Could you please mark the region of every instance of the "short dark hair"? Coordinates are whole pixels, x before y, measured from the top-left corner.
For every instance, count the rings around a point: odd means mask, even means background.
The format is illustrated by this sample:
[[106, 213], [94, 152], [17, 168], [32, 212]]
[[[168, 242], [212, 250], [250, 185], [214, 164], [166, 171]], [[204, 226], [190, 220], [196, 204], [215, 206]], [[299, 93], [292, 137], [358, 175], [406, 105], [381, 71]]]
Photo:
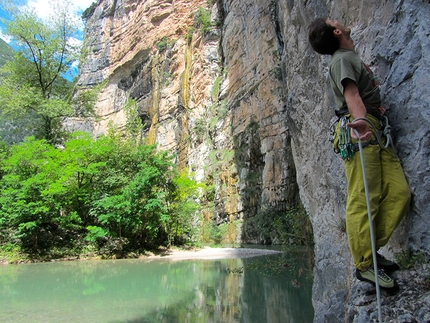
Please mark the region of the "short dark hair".
[[336, 28], [328, 24], [325, 19], [321, 18], [316, 18], [309, 26], [309, 31], [308, 38], [309, 36], [309, 41], [312, 47], [317, 53], [325, 55], [332, 55], [340, 46], [339, 40], [335, 37], [333, 32]]

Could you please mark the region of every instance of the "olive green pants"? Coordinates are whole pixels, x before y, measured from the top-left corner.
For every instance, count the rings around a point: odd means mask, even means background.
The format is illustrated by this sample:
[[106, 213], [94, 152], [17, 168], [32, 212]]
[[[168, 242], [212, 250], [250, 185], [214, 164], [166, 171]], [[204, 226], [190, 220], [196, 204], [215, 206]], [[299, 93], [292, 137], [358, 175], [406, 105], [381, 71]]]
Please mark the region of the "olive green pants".
[[[369, 145], [363, 148], [364, 160], [368, 185], [371, 210], [376, 241], [376, 250], [386, 245], [393, 232], [407, 212], [410, 204], [411, 194], [400, 163], [391, 147], [383, 149], [378, 145]], [[355, 266], [361, 271], [371, 266], [373, 262], [368, 213], [361, 162], [360, 152], [356, 152], [350, 160], [345, 160], [345, 167], [348, 186], [348, 193], [346, 209], [346, 226], [349, 245]], [[379, 121], [375, 118], [368, 115], [368, 119], [372, 121], [379, 130]]]

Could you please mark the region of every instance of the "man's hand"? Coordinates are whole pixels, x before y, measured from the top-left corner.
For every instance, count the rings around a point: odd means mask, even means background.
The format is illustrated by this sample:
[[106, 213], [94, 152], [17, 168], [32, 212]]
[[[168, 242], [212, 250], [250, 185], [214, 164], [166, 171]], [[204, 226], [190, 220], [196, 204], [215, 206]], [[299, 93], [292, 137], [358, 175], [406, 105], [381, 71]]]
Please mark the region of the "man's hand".
[[[347, 104], [349, 112], [354, 119], [366, 117], [366, 109], [360, 96], [359, 91], [357, 85], [353, 81], [349, 79], [345, 79], [343, 82], [344, 86], [344, 94], [345, 100]], [[351, 137], [357, 140], [359, 139], [365, 141], [370, 140], [372, 134], [369, 129], [369, 126], [367, 122], [363, 120], [357, 120], [347, 124], [347, 126], [351, 128]], [[354, 129], [359, 133], [359, 138], [355, 133]]]
[[[355, 120], [355, 121], [348, 123], [347, 126], [351, 128], [351, 137], [357, 140], [360, 139], [360, 140], [367, 141], [371, 139], [372, 134], [370, 131], [368, 123], [364, 120]], [[358, 138], [354, 129], [358, 132], [359, 136]]]

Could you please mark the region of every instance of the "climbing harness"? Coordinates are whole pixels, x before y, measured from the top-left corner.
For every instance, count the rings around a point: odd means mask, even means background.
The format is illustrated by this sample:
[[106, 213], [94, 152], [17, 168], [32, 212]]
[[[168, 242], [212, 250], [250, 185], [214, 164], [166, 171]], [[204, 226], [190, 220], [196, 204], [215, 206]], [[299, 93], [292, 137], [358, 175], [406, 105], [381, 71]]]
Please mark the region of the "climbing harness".
[[[340, 154], [341, 157], [345, 160], [350, 160], [355, 152], [359, 151], [359, 143], [353, 143], [351, 139], [351, 129], [347, 125], [350, 121], [350, 114], [344, 114], [337, 117], [339, 118], [333, 122], [330, 127], [331, 133], [331, 142], [335, 143], [335, 152]], [[380, 130], [377, 129], [373, 122], [366, 118], [358, 118], [353, 121], [360, 120], [366, 121], [374, 131], [376, 140], [361, 142], [362, 147], [366, 147], [368, 145], [375, 145], [379, 144], [382, 149], [386, 149], [391, 145], [395, 154], [393, 142], [391, 135], [391, 127], [389, 124], [388, 118], [384, 115], [379, 115], [378, 117], [380, 124]], [[336, 124], [339, 129], [336, 134]], [[383, 140], [384, 136], [386, 140], [384, 144]]]

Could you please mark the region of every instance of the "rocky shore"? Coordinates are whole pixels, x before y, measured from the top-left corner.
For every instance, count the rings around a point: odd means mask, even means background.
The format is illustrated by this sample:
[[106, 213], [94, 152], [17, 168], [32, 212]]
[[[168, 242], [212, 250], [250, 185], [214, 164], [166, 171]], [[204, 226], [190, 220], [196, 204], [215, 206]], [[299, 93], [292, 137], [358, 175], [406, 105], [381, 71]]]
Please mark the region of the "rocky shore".
[[[266, 249], [250, 248], [219, 248], [203, 247], [205, 248], [188, 250], [172, 248], [168, 249], [161, 249], [152, 251], [145, 254], [135, 254], [132, 256], [125, 258], [158, 258], [178, 260], [193, 259], [209, 259], [232, 258], [241, 258], [280, 253], [283, 251]], [[98, 255], [77, 255], [73, 256], [53, 259], [33, 259], [31, 260], [26, 258], [18, 259], [12, 261], [0, 258], [0, 265], [15, 264], [19, 264], [39, 262], [75, 261], [111, 259], [118, 259], [114, 256], [111, 258], [103, 258]]]
[[281, 253], [281, 251], [264, 249], [244, 248], [216, 248], [204, 247], [206, 248], [189, 251], [187, 250], [175, 250], [170, 249], [162, 252], [156, 255], [151, 255], [148, 257], [152, 258], [175, 259], [175, 260], [192, 259], [208, 259], [231, 258], [237, 258], [252, 257], [261, 255], [270, 254]]
[[[393, 295], [389, 295], [381, 290], [381, 300], [382, 320], [386, 323], [430, 323], [430, 264], [419, 264], [414, 269], [398, 271], [392, 275], [397, 279], [400, 288], [399, 292]], [[370, 284], [363, 282], [358, 282], [355, 278], [351, 278], [353, 284], [350, 290], [342, 290], [332, 295], [322, 315], [316, 316], [315, 323], [329, 322], [332, 323], [361, 323], [378, 322], [378, 312], [375, 287]]]

